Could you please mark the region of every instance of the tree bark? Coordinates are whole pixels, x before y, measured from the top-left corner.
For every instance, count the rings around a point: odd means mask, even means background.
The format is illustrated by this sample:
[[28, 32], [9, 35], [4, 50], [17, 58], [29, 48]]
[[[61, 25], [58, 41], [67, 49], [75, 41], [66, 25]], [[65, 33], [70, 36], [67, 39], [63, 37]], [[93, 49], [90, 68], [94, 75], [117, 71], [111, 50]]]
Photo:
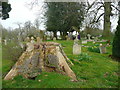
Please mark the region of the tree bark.
[[69, 66], [68, 63], [68, 61], [70, 65], [74, 65], [73, 64], [67, 57], [62, 49], [62, 48], [59, 43], [49, 42], [43, 42], [39, 44], [34, 43], [36, 44], [31, 44], [33, 48], [30, 50], [29, 51], [27, 50], [31, 48], [30, 47], [29, 45], [26, 50], [21, 56], [14, 66], [5, 77], [4, 80], [9, 80], [13, 78], [18, 75], [21, 75], [26, 78], [34, 78], [38, 75], [42, 73], [43, 71], [48, 72], [52, 72], [54, 71], [61, 74], [69, 76], [73, 81], [77, 81], [76, 76], [75, 74]]
[[110, 31], [111, 33], [110, 29], [111, 31], [111, 26], [110, 17], [112, 9], [111, 8], [111, 2], [104, 2], [104, 24], [103, 37], [108, 38], [110, 37]]
[[57, 31], [53, 31], [54, 37], [56, 37], [57, 40]]

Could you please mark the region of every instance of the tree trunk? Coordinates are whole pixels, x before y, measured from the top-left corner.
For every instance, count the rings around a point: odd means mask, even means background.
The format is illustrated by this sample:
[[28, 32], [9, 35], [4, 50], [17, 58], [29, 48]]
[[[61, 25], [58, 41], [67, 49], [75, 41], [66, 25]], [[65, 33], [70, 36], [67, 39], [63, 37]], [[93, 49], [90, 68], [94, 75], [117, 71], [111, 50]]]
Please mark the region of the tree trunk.
[[111, 22], [110, 21], [111, 9], [112, 11], [111, 6], [111, 2], [104, 2], [105, 6], [104, 4], [104, 24], [103, 37], [108, 38], [110, 37], [110, 34], [111, 30], [110, 32], [111, 28]]
[[66, 38], [67, 32], [63, 32], [63, 38], [61, 39], [66, 40]]
[[60, 31], [60, 33], [62, 40], [65, 40], [66, 39], [65, 35], [66, 37], [65, 33]]
[[56, 37], [57, 40], [57, 32], [55, 31], [53, 31], [54, 37]]

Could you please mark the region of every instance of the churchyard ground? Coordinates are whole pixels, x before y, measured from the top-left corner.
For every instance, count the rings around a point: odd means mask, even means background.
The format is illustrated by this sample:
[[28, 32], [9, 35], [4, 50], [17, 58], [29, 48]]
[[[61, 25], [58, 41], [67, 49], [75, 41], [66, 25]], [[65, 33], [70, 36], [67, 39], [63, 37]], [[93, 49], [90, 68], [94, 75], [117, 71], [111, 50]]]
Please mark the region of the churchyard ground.
[[[7, 81], [3, 80], [4, 77], [14, 64], [16, 62], [12, 60], [3, 60], [2, 58], [2, 81], [3, 79], [2, 86], [4, 88], [114, 88], [118, 87], [118, 62], [113, 60], [108, 56], [111, 55], [111, 51], [112, 47], [107, 47], [107, 52], [106, 54], [102, 54], [94, 52], [90, 52], [88, 49], [88, 47], [82, 47], [82, 55], [73, 55], [72, 52], [73, 45], [73, 41], [70, 41], [58, 40], [54, 42], [56, 42], [60, 43], [62, 46], [64, 51], [68, 57], [74, 64], [71, 68], [75, 73], [77, 77], [78, 81], [79, 82], [71, 82], [69, 77], [59, 74], [55, 72], [44, 72], [42, 73], [34, 80], [27, 79], [21, 76], [16, 76], [13, 80], [9, 80]], [[84, 46], [91, 46], [94, 44], [91, 42], [86, 43], [88, 44], [84, 44]]]

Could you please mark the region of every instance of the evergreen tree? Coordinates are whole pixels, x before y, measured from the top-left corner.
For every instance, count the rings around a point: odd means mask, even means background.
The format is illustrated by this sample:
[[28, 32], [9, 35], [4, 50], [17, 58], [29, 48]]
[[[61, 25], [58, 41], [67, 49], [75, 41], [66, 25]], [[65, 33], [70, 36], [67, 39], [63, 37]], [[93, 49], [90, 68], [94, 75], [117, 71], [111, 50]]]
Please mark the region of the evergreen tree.
[[117, 29], [115, 33], [115, 35], [113, 41], [112, 55], [115, 57], [120, 58], [120, 16], [119, 14], [119, 19]]
[[57, 31], [60, 31], [60, 35], [62, 36], [62, 39], [65, 39], [65, 37], [67, 34], [67, 32], [71, 31], [72, 27], [74, 26], [78, 28], [79, 29], [82, 24], [82, 22], [84, 19], [84, 7], [83, 3], [73, 2], [49, 2], [45, 5], [47, 6], [46, 14], [45, 12], [46, 20], [46, 30], [49, 31], [53, 31], [54, 35], [54, 37], [58, 36], [56, 35]]
[[8, 4], [8, 2], [2, 2], [2, 19], [5, 20], [8, 18], [9, 18], [9, 14], [7, 14], [11, 11], [12, 7], [11, 9], [11, 4]]

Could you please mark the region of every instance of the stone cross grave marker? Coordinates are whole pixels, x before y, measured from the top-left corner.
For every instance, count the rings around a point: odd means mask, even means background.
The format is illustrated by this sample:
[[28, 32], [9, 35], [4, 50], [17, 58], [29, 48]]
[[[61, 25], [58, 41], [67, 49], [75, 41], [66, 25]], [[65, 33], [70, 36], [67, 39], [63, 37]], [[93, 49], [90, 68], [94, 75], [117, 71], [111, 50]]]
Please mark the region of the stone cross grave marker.
[[89, 38], [92, 36], [90, 34], [86, 35], [88, 36], [88, 40], [92, 40]]

